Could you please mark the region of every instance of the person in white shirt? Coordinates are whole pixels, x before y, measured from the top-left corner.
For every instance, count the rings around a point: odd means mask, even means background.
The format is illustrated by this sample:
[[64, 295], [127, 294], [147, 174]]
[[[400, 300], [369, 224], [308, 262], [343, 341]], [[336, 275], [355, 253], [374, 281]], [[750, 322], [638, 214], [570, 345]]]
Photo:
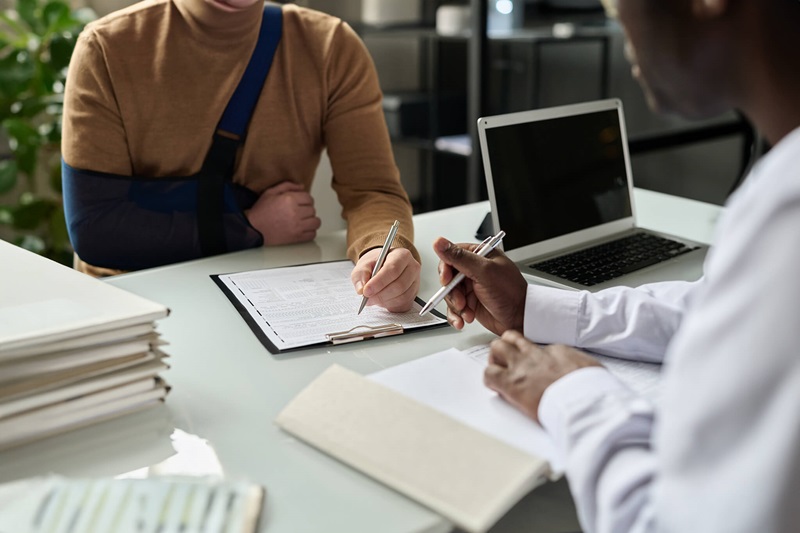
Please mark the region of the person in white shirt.
[[[485, 383], [546, 429], [564, 455], [567, 476], [584, 532], [770, 533], [800, 531], [800, 55], [800, 0], [619, 0], [613, 6], [627, 35], [629, 58], [653, 108], [700, 118], [734, 108], [743, 112], [772, 147], [728, 201], [699, 282], [664, 282], [637, 288], [615, 288], [593, 294], [527, 285], [512, 262], [499, 251], [482, 258], [471, 252], [475, 245], [455, 245], [440, 237], [435, 243], [443, 285], [457, 269], [468, 277], [447, 299], [449, 320], [457, 329], [476, 319], [501, 337], [493, 342]], [[625, 358], [663, 362], [663, 387], [656, 406], [626, 387], [595, 360], [578, 348]]]

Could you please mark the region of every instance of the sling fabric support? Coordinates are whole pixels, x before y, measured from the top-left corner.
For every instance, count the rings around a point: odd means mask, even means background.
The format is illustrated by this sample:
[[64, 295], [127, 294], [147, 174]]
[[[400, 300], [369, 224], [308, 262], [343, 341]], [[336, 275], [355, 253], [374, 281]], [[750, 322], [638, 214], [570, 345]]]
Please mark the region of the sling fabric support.
[[123, 176], [74, 168], [62, 161], [62, 178], [65, 214], [70, 238], [75, 250], [82, 259], [97, 266], [127, 270], [137, 270], [232, 251], [261, 246], [264, 239], [249, 223], [243, 211], [250, 208], [258, 197], [256, 193], [232, 182], [237, 152], [244, 139], [251, 115], [260, 95], [282, 33], [282, 11], [278, 5], [267, 5], [265, 9], [258, 41], [242, 78], [218, 125], [218, 129], [233, 134], [237, 139], [216, 133], [202, 168], [196, 175], [182, 177]]
[[233, 175], [237, 150], [244, 141], [246, 130], [271, 66], [274, 54], [282, 34], [282, 13], [280, 7], [268, 4], [264, 10], [261, 28], [256, 45], [241, 80], [226, 108], [217, 129], [232, 134], [239, 140], [215, 133], [213, 141], [200, 172], [198, 187], [198, 235], [203, 255], [208, 256], [224, 253], [230, 249], [226, 241], [223, 226], [222, 196], [224, 184]]
[[[82, 259], [93, 265], [126, 270], [136, 270], [200, 258], [204, 256], [198, 236], [198, 187], [201, 182], [196, 176], [171, 178], [151, 178], [123, 176], [76, 169], [62, 162], [62, 171], [64, 206], [70, 238], [74, 249]], [[258, 197], [252, 190], [226, 181], [223, 185], [222, 226], [229, 250], [240, 250], [262, 246], [262, 236], [249, 223], [242, 211], [250, 208]]]
[[279, 6], [267, 5], [264, 10], [261, 29], [256, 47], [244, 74], [227, 107], [219, 124], [219, 129], [232, 133], [243, 138], [262, 88], [272, 64], [274, 54], [282, 35], [282, 12]]
[[226, 177], [232, 175], [234, 170], [236, 153], [239, 145], [237, 141], [215, 134], [212, 144], [206, 158], [198, 180], [197, 199], [197, 220], [198, 236], [203, 256], [217, 255], [226, 252], [228, 248], [224, 232], [223, 209], [223, 199]]

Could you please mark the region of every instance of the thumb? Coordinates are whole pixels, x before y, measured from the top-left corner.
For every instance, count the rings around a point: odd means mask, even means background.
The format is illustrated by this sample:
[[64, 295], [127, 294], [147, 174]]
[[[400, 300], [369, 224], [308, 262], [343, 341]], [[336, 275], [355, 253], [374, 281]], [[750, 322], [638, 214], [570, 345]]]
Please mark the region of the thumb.
[[434, 241], [433, 247], [435, 252], [441, 261], [462, 273], [466, 276], [473, 279], [478, 270], [480, 263], [484, 259], [472, 252], [478, 246], [474, 244], [455, 244], [441, 237]]

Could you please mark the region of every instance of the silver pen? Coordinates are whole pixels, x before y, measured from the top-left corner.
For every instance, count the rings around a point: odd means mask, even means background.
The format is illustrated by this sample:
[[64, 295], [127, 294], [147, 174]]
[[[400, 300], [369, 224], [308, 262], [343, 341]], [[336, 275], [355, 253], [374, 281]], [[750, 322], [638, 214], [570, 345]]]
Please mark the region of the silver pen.
[[[382, 266], [394, 240], [399, 227], [399, 223], [396, 219], [391, 227], [377, 260], [372, 271], [371, 278], [374, 277]], [[360, 314], [368, 301], [368, 297], [363, 296], [357, 314]]]
[[[430, 299], [420, 311], [419, 316], [423, 316], [428, 313], [431, 309], [443, 300], [465, 277], [464, 273], [459, 272], [448, 284], [440, 288]], [[484, 240], [476, 249], [474, 253], [482, 257], [487, 255], [499, 245], [505, 235], [505, 231], [501, 231], [495, 235]]]

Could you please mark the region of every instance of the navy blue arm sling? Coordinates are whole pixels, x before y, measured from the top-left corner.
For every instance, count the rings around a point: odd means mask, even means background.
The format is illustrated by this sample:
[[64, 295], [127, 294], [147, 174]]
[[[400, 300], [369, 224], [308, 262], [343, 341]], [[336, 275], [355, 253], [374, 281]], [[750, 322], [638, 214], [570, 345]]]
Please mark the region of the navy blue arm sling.
[[159, 177], [125, 176], [73, 168], [62, 161], [62, 175], [64, 207], [70, 240], [78, 256], [87, 263], [102, 267], [129, 270], [148, 268], [238, 250], [261, 246], [264, 238], [248, 222], [242, 211], [251, 207], [258, 197], [256, 193], [232, 181], [238, 147], [243, 143], [247, 127], [271, 65], [282, 31], [282, 13], [279, 6], [265, 6], [257, 44], [243, 76], [222, 116], [201, 169], [197, 174], [185, 177]]

